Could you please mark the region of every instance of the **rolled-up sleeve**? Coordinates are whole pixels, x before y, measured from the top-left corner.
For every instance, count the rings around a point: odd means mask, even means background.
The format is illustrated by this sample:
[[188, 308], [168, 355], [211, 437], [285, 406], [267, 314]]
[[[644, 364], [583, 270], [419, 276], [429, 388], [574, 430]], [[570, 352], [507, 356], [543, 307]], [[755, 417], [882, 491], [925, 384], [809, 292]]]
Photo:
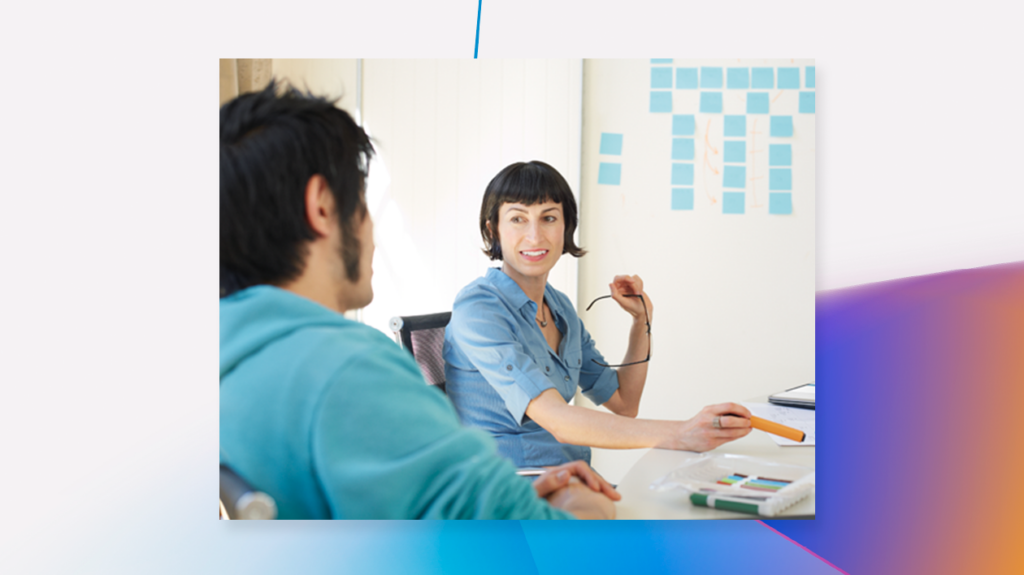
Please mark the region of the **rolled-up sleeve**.
[[582, 392], [589, 399], [598, 405], [605, 403], [615, 392], [619, 387], [617, 373], [614, 369], [597, 365], [593, 360], [603, 363], [608, 363], [597, 349], [595, 343], [586, 329], [583, 325], [582, 320], [578, 320], [581, 331], [581, 341], [582, 361], [579, 384]]
[[514, 313], [497, 296], [482, 290], [478, 290], [463, 296], [454, 307], [448, 329], [454, 349], [478, 371], [500, 396], [512, 417], [521, 424], [528, 404], [544, 391], [555, 387], [517, 338], [510, 313]]

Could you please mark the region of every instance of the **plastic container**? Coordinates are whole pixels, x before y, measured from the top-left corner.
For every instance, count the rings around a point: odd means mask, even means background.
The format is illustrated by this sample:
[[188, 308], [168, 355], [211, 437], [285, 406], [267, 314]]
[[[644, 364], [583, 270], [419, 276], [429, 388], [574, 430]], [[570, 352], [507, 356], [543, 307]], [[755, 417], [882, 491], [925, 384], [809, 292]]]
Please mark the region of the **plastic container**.
[[726, 454], [705, 454], [683, 464], [652, 484], [650, 488], [657, 491], [683, 490], [694, 504], [773, 517], [813, 493], [815, 476], [814, 470], [803, 466], [780, 463], [754, 457]]

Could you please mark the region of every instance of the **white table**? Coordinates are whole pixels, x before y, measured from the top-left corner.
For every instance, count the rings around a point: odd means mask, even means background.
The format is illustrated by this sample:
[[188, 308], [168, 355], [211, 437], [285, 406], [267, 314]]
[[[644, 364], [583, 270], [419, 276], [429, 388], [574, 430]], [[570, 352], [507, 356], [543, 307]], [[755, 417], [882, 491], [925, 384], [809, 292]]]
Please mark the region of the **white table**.
[[[700, 455], [694, 452], [651, 449], [628, 471], [616, 488], [623, 497], [617, 504], [617, 519], [752, 519], [753, 515], [692, 505], [685, 492], [681, 490], [658, 492], [649, 489], [650, 485], [686, 461]], [[766, 432], [755, 430], [745, 437], [724, 445], [709, 453], [725, 453], [758, 457], [782, 463], [801, 465], [815, 469], [815, 446], [799, 446], [779, 447]], [[796, 518], [809, 519], [815, 516], [815, 499], [814, 493], [774, 518]], [[766, 402], [766, 397], [750, 400], [756, 402]]]

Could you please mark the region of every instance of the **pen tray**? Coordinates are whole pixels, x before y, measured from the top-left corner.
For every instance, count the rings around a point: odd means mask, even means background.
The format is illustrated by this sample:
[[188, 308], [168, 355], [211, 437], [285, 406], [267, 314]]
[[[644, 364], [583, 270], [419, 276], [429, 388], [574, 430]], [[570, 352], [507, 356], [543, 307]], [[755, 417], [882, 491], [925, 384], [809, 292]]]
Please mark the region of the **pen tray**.
[[803, 499], [813, 493], [815, 476], [814, 470], [803, 466], [780, 463], [758, 458], [728, 454], [704, 454], [686, 462], [650, 485], [650, 489], [657, 491], [684, 490], [689, 493], [705, 493], [759, 503], [763, 510], [762, 515], [772, 516]]

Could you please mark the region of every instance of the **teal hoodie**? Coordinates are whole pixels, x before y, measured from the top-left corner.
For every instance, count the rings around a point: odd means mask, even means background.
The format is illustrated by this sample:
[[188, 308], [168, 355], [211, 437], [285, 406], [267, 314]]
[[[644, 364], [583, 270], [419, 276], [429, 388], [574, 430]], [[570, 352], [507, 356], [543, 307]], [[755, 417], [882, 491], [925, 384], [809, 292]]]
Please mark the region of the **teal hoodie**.
[[253, 486], [275, 498], [281, 519], [351, 519], [452, 518], [513, 519], [572, 518], [538, 498], [529, 481], [516, 475], [512, 464], [497, 455], [495, 441], [483, 432], [461, 427], [452, 406], [445, 396], [426, 384], [410, 355], [377, 330], [353, 321], [312, 301], [275, 287], [257, 286], [220, 300], [220, 459]]

